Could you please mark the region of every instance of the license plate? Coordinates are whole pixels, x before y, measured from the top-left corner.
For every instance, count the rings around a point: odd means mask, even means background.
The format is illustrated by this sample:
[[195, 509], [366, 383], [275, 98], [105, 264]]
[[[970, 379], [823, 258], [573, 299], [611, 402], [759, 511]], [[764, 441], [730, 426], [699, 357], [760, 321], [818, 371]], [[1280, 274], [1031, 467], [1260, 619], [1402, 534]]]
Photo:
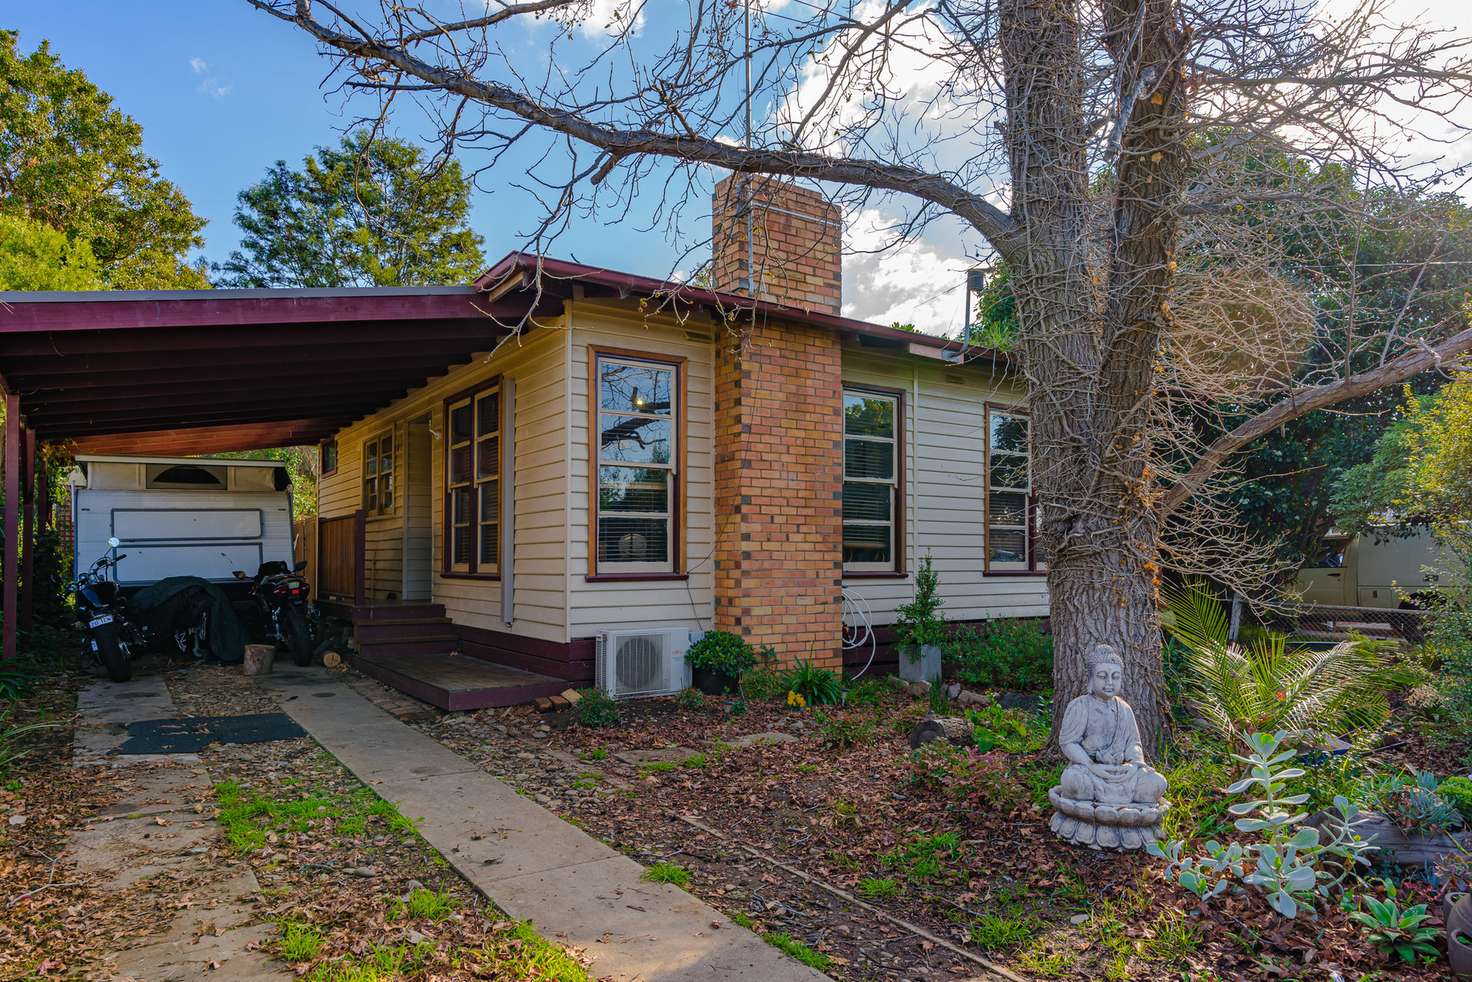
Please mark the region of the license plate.
[[88, 626], [93, 628], [107, 624], [112, 623], [114, 619], [112, 615], [101, 615], [90, 620]]

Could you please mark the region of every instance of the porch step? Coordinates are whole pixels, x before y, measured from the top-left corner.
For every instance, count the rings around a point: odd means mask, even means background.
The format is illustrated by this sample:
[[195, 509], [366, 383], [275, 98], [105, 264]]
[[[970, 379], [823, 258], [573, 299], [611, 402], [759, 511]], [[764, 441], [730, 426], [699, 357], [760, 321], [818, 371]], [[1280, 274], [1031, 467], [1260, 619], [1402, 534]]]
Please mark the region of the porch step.
[[410, 619], [370, 621], [357, 624], [354, 628], [354, 638], [360, 644], [374, 644], [382, 642], [410, 640], [453, 640], [457, 637], [452, 622], [447, 618], [417, 618]]
[[416, 638], [365, 643], [360, 641], [357, 646], [361, 655], [372, 657], [400, 656], [443, 655], [458, 652], [458, 638], [450, 634], [444, 637]]
[[426, 602], [422, 603], [408, 602], [363, 603], [352, 610], [352, 621], [355, 626], [360, 624], [429, 619], [438, 620], [446, 620], [446, 610], [442, 604]]

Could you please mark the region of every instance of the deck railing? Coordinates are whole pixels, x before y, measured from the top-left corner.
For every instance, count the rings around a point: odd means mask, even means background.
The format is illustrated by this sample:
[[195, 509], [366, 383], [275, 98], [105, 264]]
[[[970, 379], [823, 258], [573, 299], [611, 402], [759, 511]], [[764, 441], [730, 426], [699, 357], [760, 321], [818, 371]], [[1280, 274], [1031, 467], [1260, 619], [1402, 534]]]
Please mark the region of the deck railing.
[[360, 510], [350, 514], [318, 519], [318, 532], [317, 593], [320, 598], [338, 600], [361, 604], [365, 598], [365, 540], [366, 516], [364, 511]]

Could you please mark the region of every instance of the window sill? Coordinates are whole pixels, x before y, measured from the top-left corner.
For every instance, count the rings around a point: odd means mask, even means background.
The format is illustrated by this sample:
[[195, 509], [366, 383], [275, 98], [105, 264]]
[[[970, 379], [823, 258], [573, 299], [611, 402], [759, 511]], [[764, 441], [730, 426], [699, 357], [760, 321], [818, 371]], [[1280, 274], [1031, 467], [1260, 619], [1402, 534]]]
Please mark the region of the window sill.
[[862, 579], [867, 580], [907, 580], [910, 575], [907, 571], [844, 571], [841, 579], [848, 580]]
[[983, 570], [983, 577], [1009, 577], [1013, 578], [1026, 577], [1045, 579], [1048, 575], [1048, 570]]
[[441, 571], [439, 575], [444, 579], [451, 579], [474, 580], [493, 582], [501, 580], [500, 574], [471, 573], [462, 571]]
[[606, 582], [638, 582], [643, 581], [656, 582], [660, 581], [673, 582], [686, 581], [690, 578], [688, 573], [600, 573], [585, 575], [584, 581], [589, 583]]

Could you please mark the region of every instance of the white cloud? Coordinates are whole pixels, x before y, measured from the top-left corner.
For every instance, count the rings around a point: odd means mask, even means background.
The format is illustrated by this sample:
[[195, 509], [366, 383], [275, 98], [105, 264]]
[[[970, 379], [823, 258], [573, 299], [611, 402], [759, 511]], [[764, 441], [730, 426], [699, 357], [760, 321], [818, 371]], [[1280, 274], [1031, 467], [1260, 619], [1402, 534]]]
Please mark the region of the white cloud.
[[890, 219], [880, 210], [872, 208], [846, 216], [843, 270], [843, 315], [882, 324], [911, 323], [928, 334], [958, 335], [965, 319], [965, 271], [976, 263], [968, 257], [953, 229], [937, 228], [928, 236], [877, 252], [892, 238], [885, 228]]
[[191, 56], [188, 61], [192, 73], [202, 77], [197, 86], [197, 91], [214, 99], [223, 99], [233, 91], [233, 85], [210, 74], [210, 66], [206, 60], [198, 56]]

